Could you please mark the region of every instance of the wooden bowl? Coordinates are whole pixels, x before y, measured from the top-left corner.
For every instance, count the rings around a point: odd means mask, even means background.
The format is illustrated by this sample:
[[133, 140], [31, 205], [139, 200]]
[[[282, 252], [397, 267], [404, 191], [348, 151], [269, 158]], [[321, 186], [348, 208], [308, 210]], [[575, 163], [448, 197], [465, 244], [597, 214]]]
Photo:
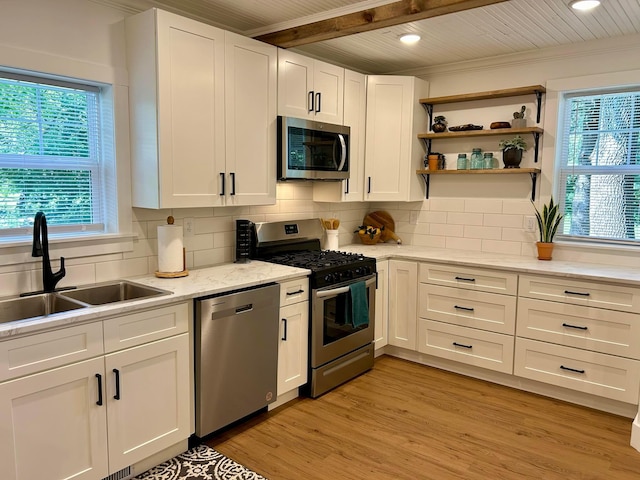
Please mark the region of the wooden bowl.
[[496, 129], [511, 128], [511, 124], [508, 122], [494, 122], [490, 124], [490, 129]]
[[371, 235], [367, 233], [359, 233], [359, 236], [362, 243], [366, 245], [373, 245], [379, 242], [380, 240], [381, 235], [381, 231], [379, 229], [378, 231], [371, 239]]

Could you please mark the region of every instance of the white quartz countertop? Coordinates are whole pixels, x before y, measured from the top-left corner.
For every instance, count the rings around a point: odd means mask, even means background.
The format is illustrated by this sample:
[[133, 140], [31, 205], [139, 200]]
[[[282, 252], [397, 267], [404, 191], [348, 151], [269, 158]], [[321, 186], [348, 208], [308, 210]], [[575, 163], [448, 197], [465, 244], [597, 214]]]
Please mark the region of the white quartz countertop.
[[155, 307], [192, 299], [260, 285], [274, 282], [278, 282], [309, 275], [309, 270], [252, 260], [247, 263], [237, 264], [233, 263], [190, 271], [188, 276], [179, 278], [158, 278], [153, 275], [128, 278], [126, 280], [170, 291], [169, 295], [84, 308], [41, 317], [5, 323], [0, 323], [0, 341], [7, 340], [13, 337], [100, 320], [108, 317], [130, 313], [138, 310]]
[[339, 247], [341, 251], [358, 253], [381, 260], [392, 258], [405, 260], [424, 261], [454, 265], [489, 268], [514, 271], [521, 273], [553, 275], [559, 277], [601, 281], [636, 286], [640, 286], [640, 270], [634, 267], [614, 266], [577, 262], [555, 261], [541, 261], [536, 258], [471, 251], [456, 250], [407, 245], [398, 245], [394, 243], [380, 243], [376, 245], [353, 244]]

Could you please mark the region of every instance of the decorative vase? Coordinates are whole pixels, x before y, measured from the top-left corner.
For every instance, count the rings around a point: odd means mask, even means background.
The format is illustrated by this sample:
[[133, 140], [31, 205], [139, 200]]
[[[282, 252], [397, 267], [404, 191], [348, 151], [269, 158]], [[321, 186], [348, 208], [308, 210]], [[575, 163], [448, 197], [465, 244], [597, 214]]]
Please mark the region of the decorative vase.
[[526, 128], [526, 119], [524, 118], [514, 118], [511, 122], [511, 128], [517, 129]]
[[428, 169], [431, 170], [437, 170], [439, 165], [440, 158], [440, 154], [429, 154], [428, 157]]
[[522, 160], [523, 151], [517, 148], [510, 148], [503, 151], [503, 158], [504, 168], [519, 168], [520, 164]]
[[433, 124], [431, 128], [434, 133], [441, 133], [446, 131], [447, 129], [447, 127], [445, 123], [441, 122], [437, 122]]
[[555, 245], [551, 242], [536, 242], [537, 249], [538, 253], [538, 260], [552, 260], [552, 252]]

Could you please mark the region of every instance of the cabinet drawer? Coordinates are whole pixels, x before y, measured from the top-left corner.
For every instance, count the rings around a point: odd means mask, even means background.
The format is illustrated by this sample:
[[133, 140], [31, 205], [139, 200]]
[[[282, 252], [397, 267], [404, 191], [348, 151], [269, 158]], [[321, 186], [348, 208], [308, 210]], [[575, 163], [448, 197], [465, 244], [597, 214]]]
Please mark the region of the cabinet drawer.
[[517, 336], [611, 354], [640, 360], [640, 343], [636, 340], [640, 338], [640, 324], [636, 314], [599, 309], [594, 308], [526, 298], [520, 298], [518, 302], [517, 327]]
[[441, 321], [467, 327], [477, 328], [494, 332], [514, 335], [515, 329], [516, 297], [426, 284], [421, 283], [419, 287], [419, 317], [427, 319]]
[[309, 300], [309, 287], [308, 276], [280, 283], [280, 307], [281, 307]]
[[110, 319], [104, 321], [104, 338], [105, 352], [107, 353], [165, 338], [188, 331], [189, 315], [188, 303], [174, 305], [150, 310]]
[[555, 301], [573, 304], [639, 313], [640, 309], [640, 289], [618, 285], [610, 285], [597, 282], [583, 281], [561, 278], [521, 275], [519, 282], [519, 296]]
[[473, 290], [512, 295], [516, 295], [517, 289], [517, 274], [508, 272], [462, 267], [464, 266], [455, 266], [420, 263], [419, 282], [462, 288]]
[[0, 381], [6, 380], [54, 368], [101, 355], [104, 351], [103, 346], [102, 322], [96, 322], [86, 324], [1, 342], [0, 343]]
[[514, 336], [505, 335], [428, 320], [420, 319], [418, 328], [419, 340], [418, 351], [424, 353], [488, 369], [511, 374], [513, 366]]
[[640, 365], [639, 361], [557, 345], [550, 344], [517, 337], [514, 368], [514, 374], [523, 377], [555, 385], [620, 401], [634, 404], [638, 402], [638, 390], [640, 379]]

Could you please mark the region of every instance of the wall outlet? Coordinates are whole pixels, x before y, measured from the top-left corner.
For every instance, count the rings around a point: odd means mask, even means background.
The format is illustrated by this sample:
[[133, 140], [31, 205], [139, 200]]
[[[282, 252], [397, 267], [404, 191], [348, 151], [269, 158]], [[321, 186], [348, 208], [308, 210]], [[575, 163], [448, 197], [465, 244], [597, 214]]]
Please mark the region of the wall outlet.
[[533, 216], [525, 216], [524, 219], [524, 224], [525, 231], [530, 232], [534, 232], [536, 227], [536, 218]]
[[185, 218], [183, 221], [183, 234], [185, 237], [189, 237], [194, 235], [195, 228], [194, 219], [195, 218]]
[[419, 212], [414, 210], [413, 209], [410, 213], [410, 217], [409, 222], [411, 225], [417, 225]]

